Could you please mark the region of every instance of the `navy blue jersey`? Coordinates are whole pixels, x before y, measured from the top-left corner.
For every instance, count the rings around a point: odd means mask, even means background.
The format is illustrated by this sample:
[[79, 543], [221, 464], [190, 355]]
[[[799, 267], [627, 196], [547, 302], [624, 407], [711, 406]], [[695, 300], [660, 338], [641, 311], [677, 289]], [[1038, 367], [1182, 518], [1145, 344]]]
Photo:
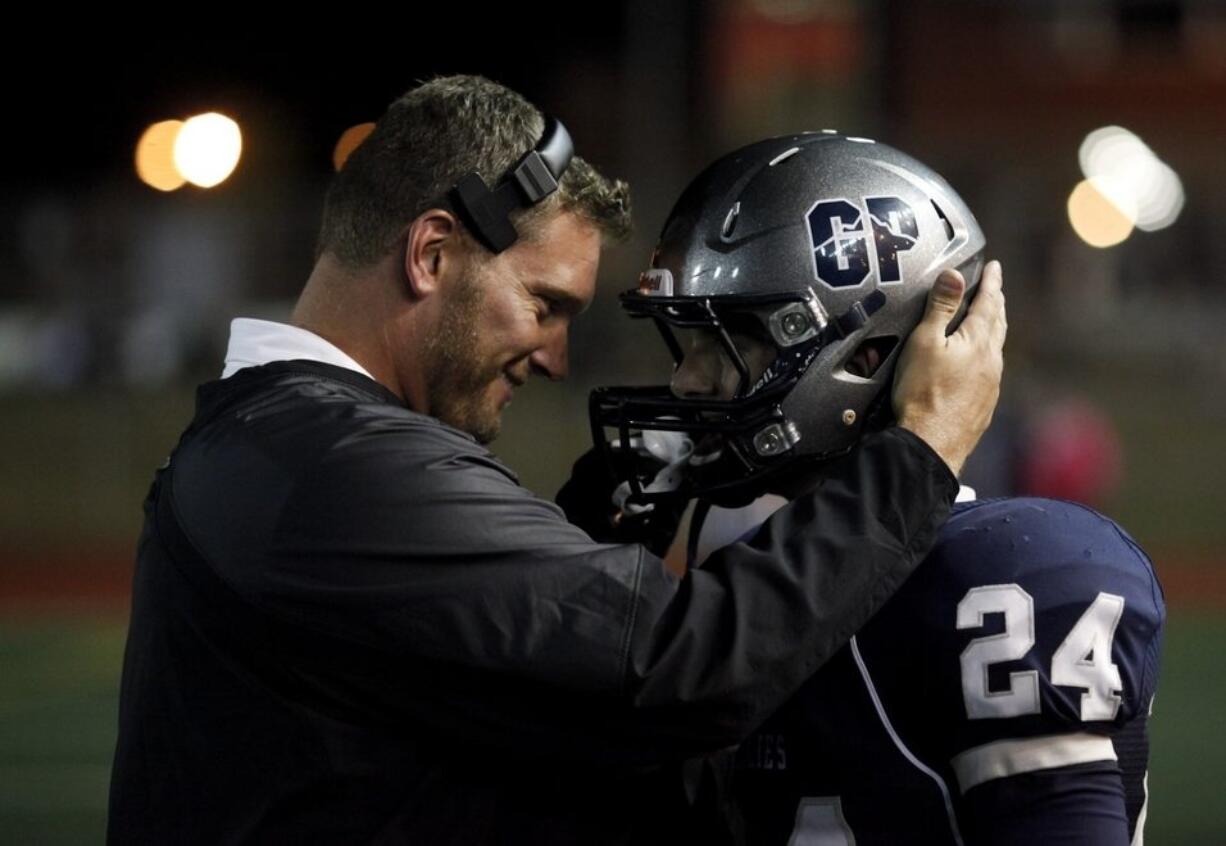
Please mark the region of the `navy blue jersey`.
[[1156, 685], [1165, 606], [1147, 555], [1114, 522], [1081, 505], [1041, 499], [1004, 499], [958, 505], [932, 554], [872, 621], [739, 750], [732, 779], [734, 818], [751, 844], [1060, 843], [1139, 843], [1144, 817], [1147, 746], [1145, 723]]

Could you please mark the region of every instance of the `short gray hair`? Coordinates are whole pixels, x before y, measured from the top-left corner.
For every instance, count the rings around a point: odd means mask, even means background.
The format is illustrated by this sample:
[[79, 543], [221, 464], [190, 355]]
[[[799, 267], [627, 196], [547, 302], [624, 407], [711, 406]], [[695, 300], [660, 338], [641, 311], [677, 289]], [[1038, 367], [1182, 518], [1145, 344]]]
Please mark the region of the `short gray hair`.
[[[353, 269], [377, 263], [391, 250], [408, 223], [432, 206], [453, 210], [445, 194], [463, 176], [475, 170], [491, 185], [539, 141], [545, 123], [540, 111], [516, 92], [479, 76], [439, 77], [410, 90], [391, 105], [362, 144], [353, 152], [331, 184], [326, 197], [316, 257], [328, 252]], [[630, 232], [631, 221], [628, 185], [621, 180], [610, 180], [576, 155], [563, 175], [558, 191], [538, 206], [511, 214], [522, 236], [532, 238], [542, 219], [554, 211], [569, 211], [595, 225], [607, 239], [621, 240]]]

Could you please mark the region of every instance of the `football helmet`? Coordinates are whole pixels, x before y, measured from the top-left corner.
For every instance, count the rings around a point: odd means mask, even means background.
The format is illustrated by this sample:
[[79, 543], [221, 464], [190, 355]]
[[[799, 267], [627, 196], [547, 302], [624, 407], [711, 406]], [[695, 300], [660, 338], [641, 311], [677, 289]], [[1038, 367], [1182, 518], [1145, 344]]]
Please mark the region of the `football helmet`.
[[[675, 395], [668, 386], [597, 388], [589, 398], [594, 438], [623, 482], [620, 504], [645, 507], [662, 497], [702, 497], [723, 504], [741, 503], [762, 492], [765, 480], [800, 461], [828, 459], [848, 450], [869, 426], [889, 420], [892, 378], [902, 342], [921, 319], [928, 291], [942, 269], [958, 268], [973, 289], [982, 271], [985, 239], [970, 209], [942, 177], [912, 157], [875, 141], [822, 131], [760, 141], [730, 153], [709, 166], [684, 191], [666, 221], [649, 268], [641, 274], [638, 286], [619, 297], [626, 313], [656, 322], [678, 368], [688, 351], [682, 336], [693, 333], [719, 346], [735, 368], [737, 385], [730, 396]], [[876, 348], [872, 373], [848, 364], [865, 341]], [[746, 339], [769, 346], [772, 354], [753, 363]]]

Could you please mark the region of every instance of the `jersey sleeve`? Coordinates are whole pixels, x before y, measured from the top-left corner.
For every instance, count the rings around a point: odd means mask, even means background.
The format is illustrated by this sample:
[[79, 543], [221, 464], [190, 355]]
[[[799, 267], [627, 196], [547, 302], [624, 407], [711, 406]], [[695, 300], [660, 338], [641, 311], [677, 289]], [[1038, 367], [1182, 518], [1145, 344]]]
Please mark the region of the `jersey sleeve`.
[[1148, 557], [1117, 524], [1088, 508], [1073, 503], [1036, 499], [987, 500], [956, 509], [933, 552], [914, 578], [871, 625], [860, 643], [890, 665], [887, 697], [896, 704], [914, 698], [915, 706], [897, 708], [909, 736], [919, 737], [926, 757], [950, 768], [961, 794], [997, 779], [1104, 762], [1118, 768], [1114, 738], [1124, 726], [1147, 713], [1156, 687], [1165, 610], [1161, 590]]
[[1032, 844], [1093, 844], [1097, 846], [1127, 846], [1130, 842], [1129, 828], [1119, 770], [1112, 761], [1095, 761], [1064, 767], [1036, 770], [986, 782], [973, 788], [963, 796], [961, 819], [965, 843], [1001, 846], [1028, 846]]

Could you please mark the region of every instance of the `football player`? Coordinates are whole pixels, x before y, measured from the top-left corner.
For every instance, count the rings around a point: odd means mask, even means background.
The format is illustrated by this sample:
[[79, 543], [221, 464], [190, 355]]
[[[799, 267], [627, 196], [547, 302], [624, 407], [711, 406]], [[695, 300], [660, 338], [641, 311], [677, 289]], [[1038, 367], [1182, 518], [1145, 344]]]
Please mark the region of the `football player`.
[[[1146, 804], [1147, 722], [1157, 680], [1164, 611], [1162, 593], [1148, 557], [1116, 523], [1084, 506], [1065, 501], [1013, 498], [957, 504], [932, 554], [875, 617], [737, 752], [729, 769], [730, 821], [743, 841], [754, 844], [1141, 843]], [[895, 363], [903, 342], [919, 322], [928, 290], [956, 271], [972, 286], [999, 266], [984, 263], [984, 236], [967, 206], [938, 173], [886, 145], [827, 132], [764, 140], [721, 158], [688, 186], [667, 221], [650, 267], [621, 302], [630, 315], [654, 319], [672, 353], [675, 369], [668, 387], [598, 389], [591, 406], [595, 438], [623, 481], [617, 504], [635, 513], [698, 497], [690, 538], [690, 566], [698, 566], [705, 551], [755, 532], [760, 521], [802, 489], [822, 484], [822, 467], [836, 461], [863, 434], [887, 423]]]

